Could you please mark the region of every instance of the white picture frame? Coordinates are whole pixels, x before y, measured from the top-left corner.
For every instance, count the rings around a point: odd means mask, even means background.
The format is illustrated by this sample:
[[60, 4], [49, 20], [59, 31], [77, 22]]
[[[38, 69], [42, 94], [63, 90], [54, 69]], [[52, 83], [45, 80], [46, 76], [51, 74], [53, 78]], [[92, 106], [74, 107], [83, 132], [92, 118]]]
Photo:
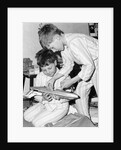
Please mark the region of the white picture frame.
[[[113, 8], [9, 8], [7, 9], [8, 19], [7, 17], [8, 23], [8, 74], [8, 118], [7, 117], [8, 122], [7, 126], [8, 130], [8, 134], [7, 137], [9, 142], [40, 142], [38, 143], [45, 142], [113, 142]], [[23, 102], [22, 104], [23, 96], [23, 55], [22, 26], [22, 22], [82, 22], [80, 23], [87, 22], [98, 22], [99, 26], [99, 87], [99, 127], [97, 128], [78, 127], [74, 128], [31, 128], [27, 128], [23, 127]]]

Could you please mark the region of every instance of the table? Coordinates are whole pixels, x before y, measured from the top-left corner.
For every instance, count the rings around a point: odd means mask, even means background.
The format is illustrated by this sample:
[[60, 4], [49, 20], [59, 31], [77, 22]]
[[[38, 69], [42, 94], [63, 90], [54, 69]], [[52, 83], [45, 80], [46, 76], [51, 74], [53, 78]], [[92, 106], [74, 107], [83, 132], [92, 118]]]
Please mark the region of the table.
[[30, 87], [33, 87], [34, 83], [34, 78], [36, 78], [37, 74], [33, 74], [25, 73], [23, 71], [23, 88], [24, 90], [25, 79], [28, 78], [30, 79]]

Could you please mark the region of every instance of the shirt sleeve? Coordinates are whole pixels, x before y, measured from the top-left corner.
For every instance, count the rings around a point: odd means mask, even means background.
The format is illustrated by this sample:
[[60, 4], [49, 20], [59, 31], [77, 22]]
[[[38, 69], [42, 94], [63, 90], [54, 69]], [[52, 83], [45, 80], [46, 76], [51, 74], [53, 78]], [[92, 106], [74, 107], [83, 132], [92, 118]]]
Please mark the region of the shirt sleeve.
[[63, 76], [67, 77], [69, 73], [73, 70], [74, 63], [68, 50], [69, 49], [65, 49], [65, 50], [61, 52], [61, 54], [63, 62], [63, 66], [60, 70], [59, 73], [65, 75]]
[[91, 55], [88, 49], [86, 42], [85, 43], [84, 39], [78, 38], [75, 39], [70, 42], [70, 47], [72, 54], [74, 58], [77, 63], [82, 65], [81, 71], [78, 74], [78, 75], [82, 80], [87, 81], [89, 80], [93, 73], [95, 69], [95, 66]]

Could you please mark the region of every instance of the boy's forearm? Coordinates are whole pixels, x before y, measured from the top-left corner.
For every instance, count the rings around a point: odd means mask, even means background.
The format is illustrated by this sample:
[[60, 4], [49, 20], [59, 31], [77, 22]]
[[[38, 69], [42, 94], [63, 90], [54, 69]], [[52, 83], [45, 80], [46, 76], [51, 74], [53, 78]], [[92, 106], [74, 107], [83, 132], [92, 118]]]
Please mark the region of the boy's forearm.
[[79, 81], [83, 81], [82, 80], [78, 75], [76, 76], [71, 79], [73, 84], [74, 84]]
[[57, 73], [58, 74], [54, 75], [53, 79], [56, 80], [64, 76], [63, 74]]

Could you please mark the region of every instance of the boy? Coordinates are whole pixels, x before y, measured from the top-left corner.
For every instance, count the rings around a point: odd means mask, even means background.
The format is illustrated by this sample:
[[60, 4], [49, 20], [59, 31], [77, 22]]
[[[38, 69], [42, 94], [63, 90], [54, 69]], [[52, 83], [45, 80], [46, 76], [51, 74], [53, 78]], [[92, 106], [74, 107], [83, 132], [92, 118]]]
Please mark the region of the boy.
[[[36, 104], [27, 109], [24, 113], [24, 119], [29, 122], [32, 122], [35, 127], [39, 127], [51, 122], [51, 123], [55, 123], [56, 122], [62, 118], [67, 114], [69, 106], [69, 103], [63, 99], [59, 100], [55, 99], [50, 96], [46, 94], [44, 94], [44, 100], [42, 96], [36, 96], [34, 97], [36, 101], [38, 101], [40, 102]], [[47, 86], [47, 82], [56, 74], [60, 71], [59, 70], [56, 66], [57, 65], [56, 56], [54, 52], [50, 50], [40, 50], [36, 55], [37, 60], [37, 64], [40, 66], [41, 72], [37, 75], [36, 79], [35, 86]], [[55, 82], [54, 88], [57, 89], [60, 87], [60, 83], [63, 79], [64, 78], [60, 79]]]
[[69, 87], [77, 82], [78, 82], [75, 93], [76, 93], [82, 98], [75, 101], [78, 112], [89, 117], [88, 106], [88, 100], [91, 87], [94, 85], [95, 89], [98, 95], [98, 84], [97, 86], [98, 80], [97, 81], [98, 74], [97, 76], [98, 70], [98, 40], [83, 34], [73, 34], [75, 33], [66, 34], [55, 26], [56, 25], [50, 24], [46, 24], [40, 28], [39, 29], [38, 33], [39, 37], [39, 41], [42, 47], [46, 49], [47, 48], [49, 48], [53, 50], [53, 52], [60, 51], [62, 56], [63, 62], [63, 66], [61, 70], [55, 75], [53, 77], [48, 83], [48, 88], [49, 86], [52, 90], [55, 82], [58, 79], [65, 76], [66, 77], [72, 71], [74, 64], [75, 63], [76, 63], [81, 66], [81, 71], [74, 77], [70, 80], [64, 80], [61, 84], [61, 89]]

